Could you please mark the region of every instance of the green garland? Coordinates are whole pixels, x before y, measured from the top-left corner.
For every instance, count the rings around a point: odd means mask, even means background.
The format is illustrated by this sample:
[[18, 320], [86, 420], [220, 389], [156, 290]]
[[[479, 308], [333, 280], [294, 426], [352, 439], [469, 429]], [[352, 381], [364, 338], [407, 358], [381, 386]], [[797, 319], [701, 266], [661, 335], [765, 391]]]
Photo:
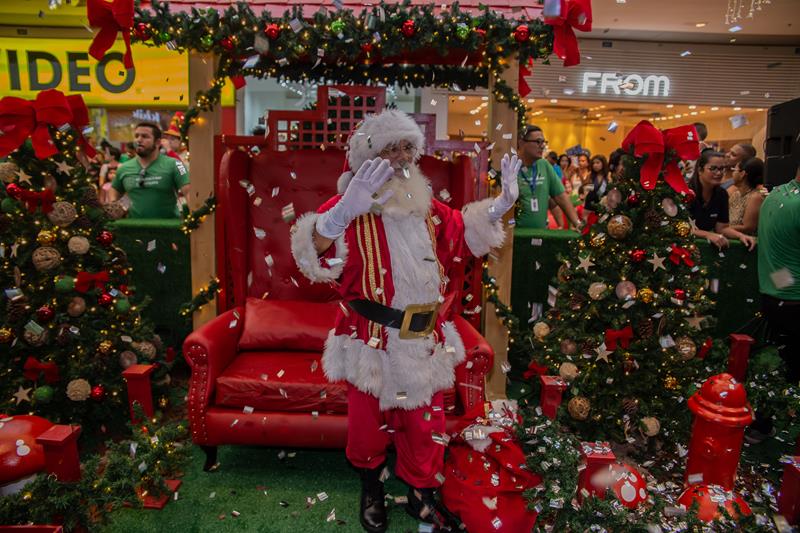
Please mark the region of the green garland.
[[183, 221], [180, 228], [183, 233], [187, 235], [195, 229], [197, 229], [207, 216], [216, 210], [217, 201], [215, 196], [211, 196], [207, 199], [206, 199], [203, 205], [194, 211], [185, 213], [183, 217]]
[[189, 302], [181, 305], [179, 312], [180, 314], [187, 322], [190, 321], [194, 313], [202, 307], [213, 300], [220, 289], [220, 284], [219, 279], [214, 277], [205, 288], [201, 289], [197, 295]]
[[[210, 110], [219, 103], [226, 78], [241, 76], [270, 77], [297, 82], [312, 81], [323, 83], [388, 84], [397, 83], [402, 87], [439, 86], [458, 90], [489, 86], [489, 75], [495, 80], [495, 96], [518, 112], [518, 121], [523, 121], [526, 109], [515, 90], [500, 80], [500, 73], [508, 67], [507, 59], [516, 56], [522, 65], [533, 59], [546, 59], [553, 50], [553, 29], [541, 20], [509, 20], [484, 5], [477, 17], [462, 11], [457, 2], [438, 15], [434, 14], [435, 5], [412, 6], [408, 0], [402, 3], [381, 3], [356, 14], [352, 10], [320, 11], [306, 18], [300, 5], [288, 10], [280, 17], [274, 17], [265, 11], [257, 16], [246, 2], [240, 2], [221, 13], [213, 8], [172, 14], [169, 2], [154, 0], [150, 9], [136, 8], [133, 40], [152, 46], [166, 46], [176, 50], [218, 54], [219, 62], [214, 81], [209, 89], [197, 93], [181, 127], [183, 136], [202, 111]], [[423, 53], [433, 53], [464, 66], [413, 63]], [[481, 61], [478, 66], [467, 65], [467, 57]]]
[[61, 520], [67, 532], [75, 529], [94, 530], [92, 526], [104, 522], [109, 512], [124, 505], [141, 507], [140, 494], [161, 495], [166, 491], [165, 480], [179, 476], [187, 466], [191, 447], [184, 440], [189, 436], [184, 422], [171, 423], [158, 427], [158, 418], [146, 419], [137, 403], [138, 416], [145, 422], [130, 427], [132, 433], [131, 438], [117, 442], [107, 441], [107, 453], [91, 456], [82, 463], [82, 479], [76, 483], [60, 483], [54, 476], [41, 474], [17, 493], [0, 498], [0, 524], [54, 523]]

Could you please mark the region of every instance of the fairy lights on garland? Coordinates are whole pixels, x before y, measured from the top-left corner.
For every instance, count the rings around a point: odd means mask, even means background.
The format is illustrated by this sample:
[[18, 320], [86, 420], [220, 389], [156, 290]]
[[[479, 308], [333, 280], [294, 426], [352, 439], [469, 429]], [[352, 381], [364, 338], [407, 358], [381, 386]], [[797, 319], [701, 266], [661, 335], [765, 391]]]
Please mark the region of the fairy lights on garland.
[[[435, 15], [434, 5], [412, 6], [408, 1], [398, 4], [382, 2], [357, 14], [350, 10], [329, 11], [322, 9], [306, 19], [300, 5], [276, 18], [264, 11], [258, 16], [244, 1], [221, 12], [213, 8], [172, 13], [168, 2], [153, 0], [151, 9], [137, 8], [134, 23], [133, 40], [152, 46], [165, 46], [174, 50], [218, 54], [219, 62], [211, 87], [195, 94], [195, 104], [186, 112], [182, 130], [184, 136], [202, 111], [208, 111], [218, 104], [227, 78], [232, 78], [237, 85], [243, 83], [243, 76], [268, 77], [297, 82], [314, 81], [320, 83], [397, 84], [403, 87], [437, 86], [457, 90], [488, 86], [490, 79], [494, 80], [494, 94], [499, 101], [507, 102], [517, 112], [519, 121], [524, 120], [526, 108], [516, 91], [501, 80], [500, 75], [508, 66], [508, 58], [516, 56], [523, 65], [534, 59], [546, 59], [553, 50], [553, 29], [541, 20], [508, 20], [485, 6], [476, 17], [461, 10], [457, 3]], [[445, 64], [416, 63], [435, 53]]]
[[206, 287], [202, 288], [194, 298], [189, 302], [182, 305], [179, 311], [180, 315], [189, 321], [194, 313], [202, 307], [213, 300], [221, 289], [219, 279], [215, 277], [209, 283]]
[[207, 199], [206, 199], [203, 205], [194, 211], [185, 214], [180, 228], [183, 233], [187, 235], [191, 233], [193, 230], [198, 228], [208, 215], [214, 213], [217, 204], [215, 196], [211, 196]]

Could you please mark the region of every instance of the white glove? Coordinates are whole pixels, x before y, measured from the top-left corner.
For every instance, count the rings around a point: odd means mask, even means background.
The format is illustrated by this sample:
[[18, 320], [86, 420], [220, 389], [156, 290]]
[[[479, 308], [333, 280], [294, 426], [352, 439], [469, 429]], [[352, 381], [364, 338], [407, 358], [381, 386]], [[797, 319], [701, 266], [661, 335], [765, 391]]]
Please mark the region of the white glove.
[[517, 179], [522, 163], [516, 155], [510, 156], [506, 153], [501, 160], [501, 178], [502, 190], [500, 195], [495, 198], [489, 210], [489, 220], [493, 223], [501, 219], [504, 214], [513, 207], [519, 195], [519, 188]]
[[381, 187], [395, 174], [388, 160], [380, 158], [364, 162], [350, 182], [342, 197], [334, 207], [319, 216], [316, 223], [316, 230], [322, 236], [329, 239], [335, 239], [342, 235], [349, 224], [357, 217], [369, 212], [375, 203], [382, 205], [393, 195], [393, 191], [387, 190], [379, 198], [374, 196]]

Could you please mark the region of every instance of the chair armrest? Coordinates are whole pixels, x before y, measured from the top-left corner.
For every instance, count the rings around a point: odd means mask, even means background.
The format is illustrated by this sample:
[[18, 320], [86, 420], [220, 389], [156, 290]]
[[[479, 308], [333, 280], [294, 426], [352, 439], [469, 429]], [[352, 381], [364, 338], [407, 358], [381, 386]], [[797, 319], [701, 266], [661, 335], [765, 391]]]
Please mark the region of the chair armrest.
[[478, 416], [483, 414], [483, 404], [485, 400], [485, 377], [493, 366], [493, 351], [484, 337], [463, 317], [457, 316], [453, 321], [464, 345], [467, 360], [455, 368], [456, 390], [465, 414]]
[[183, 354], [192, 370], [190, 398], [193, 402], [199, 402], [201, 406], [207, 405], [214, 388], [215, 380], [234, 359], [238, 351], [238, 344], [243, 327], [244, 315], [244, 308], [240, 306], [232, 309], [218, 316], [190, 334], [183, 343]]

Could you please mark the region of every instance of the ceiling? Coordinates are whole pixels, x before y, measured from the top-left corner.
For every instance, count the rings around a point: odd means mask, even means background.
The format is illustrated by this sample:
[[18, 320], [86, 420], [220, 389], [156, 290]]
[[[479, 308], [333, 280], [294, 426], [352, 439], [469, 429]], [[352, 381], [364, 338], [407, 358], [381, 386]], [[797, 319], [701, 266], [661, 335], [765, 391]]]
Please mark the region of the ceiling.
[[[664, 122], [664, 127], [668, 127], [672, 124], [683, 123], [744, 114], [762, 113], [766, 110], [762, 108], [746, 108], [692, 105], [640, 103], [630, 102], [620, 103], [596, 101], [539, 98], [525, 100], [531, 111], [527, 118], [545, 117], [557, 120], [572, 121], [584, 120], [591, 124], [608, 124], [612, 121], [622, 124], [634, 124], [646, 119], [656, 122]], [[487, 121], [488, 115], [488, 96], [450, 96], [448, 109], [450, 113], [474, 116], [475, 120]]]
[[[641, 40], [655, 42], [728, 43], [732, 39], [741, 44], [800, 45], [800, 0], [592, 0], [593, 30], [587, 36], [599, 39]], [[729, 3], [738, 3], [742, 5], [742, 19], [733, 24], [726, 24], [726, 13]], [[754, 11], [753, 18], [747, 18], [751, 3], [755, 5], [761, 2], [761, 11]], [[728, 30], [735, 25], [742, 27], [740, 31], [732, 33]], [[578, 32], [579, 39], [587, 35]]]

